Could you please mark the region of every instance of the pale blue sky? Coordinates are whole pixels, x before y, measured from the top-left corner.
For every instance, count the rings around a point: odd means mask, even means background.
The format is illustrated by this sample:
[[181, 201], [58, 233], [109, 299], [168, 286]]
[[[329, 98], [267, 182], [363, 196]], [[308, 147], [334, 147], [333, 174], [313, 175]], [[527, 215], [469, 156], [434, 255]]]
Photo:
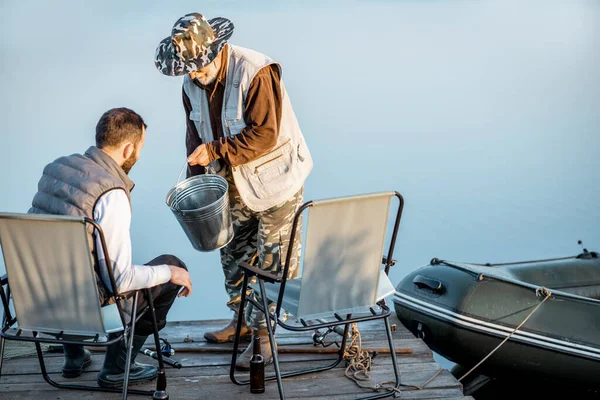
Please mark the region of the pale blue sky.
[[181, 15], [193, 11], [230, 18], [237, 27], [230, 42], [266, 53], [283, 64], [283, 77], [316, 165], [306, 184], [306, 200], [382, 190], [397, 190], [405, 196], [406, 204], [395, 257], [400, 261], [390, 275], [395, 284], [408, 272], [435, 257], [472, 262], [500, 262], [566, 256], [579, 253], [578, 238], [591, 250], [600, 250], [600, 161], [600, 2], [588, 0], [303, 1], [170, 1], [0, 1], [0, 211], [26, 212], [43, 166], [59, 156], [84, 151], [93, 141], [95, 123], [106, 109], [123, 105], [139, 112], [150, 126], [141, 160], [130, 173], [137, 185], [132, 195], [134, 210], [132, 233], [135, 262], [142, 263], [161, 253], [175, 253], [188, 264], [194, 281], [194, 295], [176, 302], [170, 319], [177, 320], [229, 317], [218, 254], [194, 251], [165, 203], [165, 194], [174, 185], [184, 161], [184, 116], [181, 101], [181, 79], [162, 76], [153, 65], [155, 47]]

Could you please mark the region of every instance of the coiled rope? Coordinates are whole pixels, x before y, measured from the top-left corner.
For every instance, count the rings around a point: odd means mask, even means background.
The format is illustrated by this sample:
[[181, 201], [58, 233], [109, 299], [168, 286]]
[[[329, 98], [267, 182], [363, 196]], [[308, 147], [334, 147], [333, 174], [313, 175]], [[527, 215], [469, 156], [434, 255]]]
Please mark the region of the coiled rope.
[[[370, 385], [362, 382], [371, 380], [369, 373], [372, 363], [372, 357], [370, 353], [362, 348], [362, 338], [355, 322], [351, 324], [349, 343], [344, 351], [343, 358], [348, 364], [345, 371], [345, 376], [353, 381], [360, 387], [364, 389], [369, 389], [377, 391], [394, 391], [399, 393], [402, 391], [394, 386], [395, 381], [385, 381]], [[422, 390], [444, 370], [440, 368], [426, 383], [420, 386], [401, 384], [404, 387], [411, 387]]]
[[368, 351], [362, 349], [362, 339], [356, 324], [352, 322], [350, 332], [350, 342], [346, 347], [344, 351], [343, 358], [348, 364], [345, 373], [347, 377], [355, 381], [360, 387], [359, 381], [363, 381], [371, 379], [368, 373], [371, 368], [372, 358]]

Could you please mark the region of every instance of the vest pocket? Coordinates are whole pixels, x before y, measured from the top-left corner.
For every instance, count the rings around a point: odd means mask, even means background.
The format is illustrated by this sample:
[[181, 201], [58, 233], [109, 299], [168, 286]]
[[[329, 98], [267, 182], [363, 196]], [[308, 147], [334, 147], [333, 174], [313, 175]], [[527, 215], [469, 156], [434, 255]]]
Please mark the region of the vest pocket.
[[258, 177], [258, 178], [263, 185], [267, 185], [274, 180], [288, 172], [290, 168], [290, 163], [285, 161], [283, 153], [256, 167], [254, 172]]
[[289, 188], [294, 182], [291, 172], [296, 155], [290, 140], [273, 151], [247, 164], [243, 165], [249, 182], [255, 193], [258, 198], [263, 198], [275, 195]]
[[238, 134], [246, 127], [246, 123], [243, 118], [239, 118], [241, 119], [226, 119], [225, 122], [226, 128], [228, 133], [230, 137], [232, 137]]

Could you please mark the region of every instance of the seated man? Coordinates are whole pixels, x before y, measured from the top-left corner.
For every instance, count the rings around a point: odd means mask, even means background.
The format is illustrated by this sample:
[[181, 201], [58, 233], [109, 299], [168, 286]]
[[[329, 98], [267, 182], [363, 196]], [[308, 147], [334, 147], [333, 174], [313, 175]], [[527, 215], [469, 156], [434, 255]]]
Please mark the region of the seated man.
[[[130, 192], [135, 185], [127, 175], [138, 159], [145, 140], [146, 125], [141, 116], [128, 108], [115, 108], [104, 113], [96, 125], [96, 146], [91, 146], [83, 155], [77, 154], [59, 158], [45, 167], [29, 212], [33, 213], [84, 216], [97, 221], [103, 231], [113, 270], [118, 292], [122, 293], [151, 287], [159, 330], [165, 326], [167, 314], [176, 297], [187, 296], [192, 292], [192, 284], [185, 264], [175, 256], [162, 255], [143, 265], [132, 265], [130, 229], [131, 217]], [[135, 326], [129, 383], [134, 384], [147, 382], [157, 377], [157, 369], [153, 366], [134, 363], [135, 357], [153, 330], [150, 314], [146, 312]], [[125, 342], [121, 341], [107, 348], [103, 366], [97, 379], [99, 385], [105, 387], [121, 387], [123, 383], [126, 352]], [[77, 377], [91, 362], [91, 353], [82, 346], [64, 345], [63, 377]], [[96, 254], [99, 265], [95, 265], [100, 301], [105, 303], [111, 286], [99, 237], [90, 232], [90, 242], [94, 247], [91, 251]], [[147, 304], [143, 296], [138, 296], [138, 313], [146, 308]], [[124, 311], [131, 312], [131, 304], [125, 304]]]

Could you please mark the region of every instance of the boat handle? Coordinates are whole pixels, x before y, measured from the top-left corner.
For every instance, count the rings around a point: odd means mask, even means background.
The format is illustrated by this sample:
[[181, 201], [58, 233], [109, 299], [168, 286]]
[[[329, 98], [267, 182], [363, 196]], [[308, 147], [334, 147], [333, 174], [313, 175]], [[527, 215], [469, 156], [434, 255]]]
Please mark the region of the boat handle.
[[431, 290], [435, 293], [441, 293], [443, 290], [443, 286], [442, 282], [436, 279], [429, 278], [421, 275], [416, 275], [412, 282], [420, 289], [426, 288]]

